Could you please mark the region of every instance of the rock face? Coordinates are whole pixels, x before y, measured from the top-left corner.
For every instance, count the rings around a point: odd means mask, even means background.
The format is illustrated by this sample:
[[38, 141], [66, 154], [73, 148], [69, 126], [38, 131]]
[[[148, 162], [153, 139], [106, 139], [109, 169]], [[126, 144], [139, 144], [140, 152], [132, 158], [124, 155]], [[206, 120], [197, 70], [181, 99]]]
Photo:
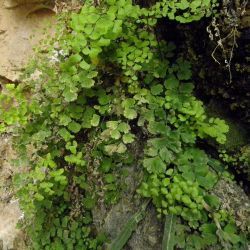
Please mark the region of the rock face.
[[16, 156], [10, 145], [11, 141], [10, 137], [5, 137], [1, 136], [0, 139], [0, 201], [0, 250], [5, 250], [9, 249], [18, 250], [26, 250], [25, 246], [24, 237], [23, 233], [16, 228], [17, 221], [22, 217], [22, 213], [19, 207], [18, 200], [14, 197], [13, 193], [14, 193], [11, 180], [14, 173], [18, 170], [8, 163]]
[[213, 191], [215, 195], [217, 195], [220, 199], [222, 204], [222, 208], [226, 209], [232, 212], [236, 219], [236, 223], [239, 228], [248, 235], [249, 235], [250, 231], [250, 202], [249, 198], [244, 192], [241, 187], [234, 182], [221, 179], [217, 184]]
[[7, 8], [13, 8], [24, 4], [28, 4], [41, 2], [45, 2], [47, 0], [4, 0], [4, 6]]
[[[3, 0], [0, 0], [0, 53], [1, 57], [0, 64], [0, 76], [4, 77], [12, 81], [17, 81], [21, 71], [25, 65], [32, 54], [32, 49], [44, 36], [44, 29], [54, 22], [55, 20], [53, 11], [46, 9], [41, 6], [40, 7], [36, 4], [24, 5], [19, 6], [13, 9], [7, 9], [5, 5], [7, 3]], [[52, 28], [48, 31], [52, 33]], [[28, 2], [26, 1], [19, 1], [22, 2]], [[32, 35], [33, 39], [30, 38]]]
[[[125, 182], [127, 187], [118, 203], [114, 205], [108, 210], [106, 208], [104, 204], [99, 204], [93, 212], [93, 217], [94, 223], [98, 230], [106, 233], [110, 237], [111, 241], [115, 239], [124, 227], [130, 218], [137, 212], [142, 208], [143, 201], [139, 199], [136, 195], [136, 190], [140, 182], [142, 173], [140, 168], [139, 170], [136, 165], [132, 167], [127, 169], [129, 175], [125, 178]], [[131, 236], [123, 250], [156, 250], [161, 249], [161, 245], [163, 232], [163, 226], [161, 222], [156, 218], [157, 214], [155, 209], [153, 205], [149, 204], [146, 209], [145, 217], [139, 222], [137, 227]]]
[[129, 250], [144, 250], [161, 249], [162, 247], [163, 226], [161, 222], [156, 218], [157, 214], [153, 206], [154, 205], [152, 205], [148, 207], [146, 215], [142, 222], [140, 223], [132, 236], [128, 242], [126, 248], [124, 249]]
[[[12, 249], [14, 248], [17, 237], [22, 234], [16, 227], [16, 225], [19, 219], [22, 215], [18, 205], [18, 201], [17, 200], [7, 204], [0, 204], [0, 210], [1, 208], [0, 217], [0, 222], [1, 220], [0, 227], [0, 241], [1, 243], [2, 241], [2, 246], [0, 242], [0, 249], [2, 248], [3, 250]], [[21, 250], [21, 248], [18, 249]]]
[[[0, 0], [0, 84], [3, 84], [9, 81], [17, 81], [21, 71], [32, 55], [32, 47], [38, 43], [44, 36], [44, 28], [48, 27], [48, 23], [53, 24], [55, 20], [53, 12], [47, 9], [44, 9], [41, 4], [18, 5], [27, 1], [16, 1], [14, 6], [14, 1], [8, 1]], [[0, 137], [0, 142], [0, 250], [5, 250], [9, 249], [18, 250], [26, 250], [24, 233], [16, 229], [16, 225], [22, 214], [19, 205], [13, 194], [11, 179], [16, 171], [16, 169], [8, 163], [13, 156], [14, 152], [10, 148], [11, 143], [9, 139]], [[50, 33], [46, 34], [52, 34], [52, 29], [48, 29]], [[17, 8], [9, 9], [5, 7], [15, 7]], [[35, 39], [29, 39], [32, 35]], [[36, 1], [28, 1], [31, 2], [38, 2]]]
[[[161, 249], [161, 244], [163, 232], [163, 226], [160, 221], [156, 218], [157, 214], [152, 204], [147, 207], [145, 217], [139, 222], [137, 227], [131, 236], [123, 250], [146, 250]], [[98, 207], [93, 213], [95, 223], [98, 220], [100, 228], [97, 229], [104, 232], [109, 235], [110, 239], [113, 240], [117, 237], [120, 232], [124, 227], [133, 214], [140, 210], [140, 206], [132, 200], [127, 200], [126, 198], [122, 198], [121, 200], [108, 211], [103, 212], [101, 207]], [[102, 222], [102, 225], [100, 226], [99, 222]]]

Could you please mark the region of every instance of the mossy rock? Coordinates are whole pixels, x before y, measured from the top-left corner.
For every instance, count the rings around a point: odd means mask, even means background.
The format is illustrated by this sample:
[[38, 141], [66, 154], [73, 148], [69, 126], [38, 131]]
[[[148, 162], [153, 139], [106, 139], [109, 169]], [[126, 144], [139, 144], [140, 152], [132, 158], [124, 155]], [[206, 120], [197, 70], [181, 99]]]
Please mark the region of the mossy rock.
[[227, 135], [227, 140], [225, 144], [225, 148], [229, 150], [231, 150], [236, 149], [245, 145], [248, 143], [247, 140], [247, 133], [245, 129], [240, 125], [235, 123], [232, 121], [228, 119], [225, 119], [226, 122], [229, 126], [229, 131]]
[[234, 120], [234, 119], [230, 118], [230, 115], [222, 105], [215, 101], [211, 101], [207, 107], [207, 112], [210, 116], [217, 117], [221, 118], [221, 119], [225, 120], [225, 121], [229, 127], [229, 131], [227, 134], [227, 140], [223, 147], [228, 150], [233, 150], [238, 149], [249, 143], [248, 138], [249, 136], [247, 131], [244, 126]]
[[241, 153], [244, 161], [250, 165], [250, 145], [247, 145], [241, 148]]
[[239, 154], [238, 152], [240, 162], [241, 162], [240, 168], [249, 183], [250, 183], [250, 145], [247, 145], [241, 148]]

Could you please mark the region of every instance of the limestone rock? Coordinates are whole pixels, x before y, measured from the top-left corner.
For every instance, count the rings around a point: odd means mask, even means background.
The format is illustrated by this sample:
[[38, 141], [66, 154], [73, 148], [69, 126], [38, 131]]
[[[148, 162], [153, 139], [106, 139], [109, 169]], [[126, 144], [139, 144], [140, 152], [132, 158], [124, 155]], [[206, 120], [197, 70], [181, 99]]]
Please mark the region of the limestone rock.
[[26, 4], [30, 4], [37, 3], [46, 2], [46, 0], [4, 0], [4, 7], [9, 8], [14, 8], [18, 6]]
[[23, 5], [13, 9], [6, 9], [4, 6], [4, 0], [0, 0], [0, 53], [1, 57], [0, 64], [0, 76], [1, 76], [12, 81], [17, 81], [23, 68], [30, 58], [33, 52], [32, 48], [42, 40], [45, 36], [44, 28], [48, 28], [47, 34], [53, 34], [53, 28], [48, 29], [49, 24], [53, 24], [55, 20], [53, 12], [47, 9], [36, 10], [33, 14], [31, 11], [36, 6], [32, 5]]
[[0, 239], [2, 242], [3, 247], [2, 245], [3, 250], [12, 249], [14, 248], [14, 243], [17, 236], [20, 232], [17, 228], [16, 230], [16, 225], [19, 219], [22, 215], [18, 203], [18, 201], [14, 201], [5, 205], [1, 204], [0, 205], [1, 212], [0, 213], [0, 222], [1, 220], [0, 227]]
[[6, 136], [1, 136], [0, 139], [0, 250], [6, 250], [10, 249], [15, 250], [26, 250], [23, 232], [17, 229], [16, 226], [17, 223], [22, 216], [22, 213], [19, 207], [19, 203], [17, 199], [13, 195], [14, 191], [12, 186], [12, 182], [11, 180], [14, 174], [17, 173], [17, 168], [10, 164], [11, 160], [15, 158], [15, 153], [12, 149], [11, 144], [11, 138]]
[[249, 198], [244, 192], [242, 188], [236, 183], [232, 181], [229, 181], [222, 179], [217, 184], [213, 191], [213, 193], [219, 197], [221, 201], [222, 205], [222, 208], [232, 212], [236, 219], [236, 223], [239, 228], [244, 232], [248, 234], [250, 233], [250, 202]]

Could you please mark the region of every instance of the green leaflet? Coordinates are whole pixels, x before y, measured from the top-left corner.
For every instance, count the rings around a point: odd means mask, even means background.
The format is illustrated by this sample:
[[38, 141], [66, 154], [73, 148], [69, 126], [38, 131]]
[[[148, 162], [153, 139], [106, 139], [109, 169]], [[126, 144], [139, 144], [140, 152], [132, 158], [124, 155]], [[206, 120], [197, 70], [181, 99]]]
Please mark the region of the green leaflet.
[[120, 250], [124, 247], [134, 231], [135, 231], [137, 227], [139, 222], [143, 219], [145, 215], [145, 211], [150, 201], [151, 200], [147, 200], [142, 206], [141, 210], [140, 210], [132, 216], [124, 226], [121, 231], [108, 248], [108, 250]]
[[175, 233], [176, 215], [175, 217], [172, 213], [171, 215], [166, 215], [165, 220], [164, 233], [162, 243], [162, 250], [174, 250], [175, 242]]

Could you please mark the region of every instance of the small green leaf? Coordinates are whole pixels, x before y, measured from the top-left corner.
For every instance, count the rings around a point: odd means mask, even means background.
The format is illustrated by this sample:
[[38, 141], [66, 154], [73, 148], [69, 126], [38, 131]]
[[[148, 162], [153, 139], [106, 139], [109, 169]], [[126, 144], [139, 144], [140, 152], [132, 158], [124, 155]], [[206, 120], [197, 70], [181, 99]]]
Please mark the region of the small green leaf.
[[95, 199], [90, 197], [87, 197], [83, 198], [83, 205], [86, 209], [90, 209], [94, 208], [94, 207], [96, 203]]
[[34, 198], [38, 201], [40, 201], [44, 200], [44, 196], [38, 193], [37, 192], [34, 196]]
[[160, 134], [165, 135], [169, 134], [170, 129], [164, 122], [160, 122], [152, 121], [153, 122], [149, 122], [149, 124], [148, 129], [150, 133], [155, 134]]
[[110, 39], [106, 39], [102, 37], [98, 40], [97, 44], [102, 47], [103, 46], [104, 47], [109, 45], [111, 40]]
[[165, 87], [170, 90], [173, 90], [178, 88], [179, 84], [179, 81], [178, 80], [175, 76], [171, 75], [173, 76], [169, 76], [165, 82]]
[[163, 86], [160, 84], [158, 84], [151, 87], [151, 93], [154, 95], [158, 95], [162, 93], [163, 91]]
[[194, 88], [194, 85], [191, 83], [183, 83], [185, 84], [181, 84], [179, 89], [180, 93], [189, 94], [189, 96], [192, 92]]
[[164, 178], [162, 181], [163, 186], [166, 187], [170, 184], [170, 179], [168, 178]]
[[224, 227], [223, 232], [222, 234], [225, 240], [232, 242], [232, 244], [236, 244], [241, 241], [241, 240], [240, 236], [236, 234], [237, 232], [237, 228], [234, 224], [230, 223], [228, 224]]
[[66, 126], [71, 122], [71, 118], [68, 116], [63, 114], [63, 115], [60, 116], [60, 119], [59, 124], [65, 126]]
[[81, 127], [82, 126], [78, 123], [73, 121], [74, 122], [69, 123], [68, 128], [71, 132], [76, 133], [78, 133], [80, 131]]
[[176, 7], [182, 10], [184, 10], [188, 8], [189, 8], [190, 3], [186, 0], [181, 0], [180, 3], [176, 3]]
[[70, 133], [66, 128], [63, 128], [58, 131], [60, 132], [58, 132], [61, 137], [66, 141], [68, 141], [73, 137]]
[[88, 106], [87, 106], [85, 111], [84, 112], [83, 117], [82, 121], [83, 119], [82, 126], [84, 128], [91, 128], [92, 124], [91, 126], [91, 120], [93, 117], [93, 116], [95, 113], [94, 109]]
[[94, 114], [91, 120], [91, 124], [93, 127], [97, 127], [99, 124], [100, 120], [100, 116], [96, 114]]
[[100, 105], [105, 105], [109, 104], [110, 100], [111, 99], [109, 95], [103, 94], [98, 97], [98, 101]]
[[110, 168], [111, 170], [112, 164], [112, 160], [109, 158], [105, 158], [102, 162], [100, 167], [102, 171], [106, 173], [107, 172], [109, 172]]
[[68, 87], [66, 87], [63, 92], [63, 96], [64, 96], [66, 101], [69, 102], [71, 102], [77, 99], [77, 90], [75, 89], [71, 89]]
[[66, 149], [68, 149], [72, 154], [76, 154], [77, 152], [77, 143], [78, 142], [74, 141], [73, 140], [72, 145], [69, 141], [66, 145]]
[[168, 169], [166, 172], [166, 176], [167, 175], [171, 176], [173, 174], [174, 170], [175, 169], [170, 169], [172, 168]]
[[69, 62], [74, 64], [80, 62], [80, 60], [83, 58], [78, 54], [73, 54], [75, 55], [71, 55], [68, 60], [69, 60]]
[[173, 153], [169, 150], [166, 148], [162, 148], [159, 152], [159, 154], [162, 160], [166, 162], [167, 163], [169, 163], [173, 161], [174, 157]]
[[87, 16], [86, 17], [86, 18], [88, 22], [88, 23], [95, 24], [96, 22], [100, 17], [98, 14], [92, 13]]
[[208, 204], [210, 206], [213, 208], [217, 209], [219, 207], [220, 203], [220, 201], [218, 197], [214, 195], [206, 195], [204, 198], [204, 199]]
[[166, 169], [166, 165], [161, 159], [159, 156], [157, 156], [153, 158], [147, 158], [143, 160], [143, 165], [147, 170], [150, 173], [163, 173]]
[[237, 229], [235, 225], [229, 223], [229, 224], [226, 225], [223, 231], [227, 232], [228, 234], [232, 234], [236, 233]]
[[112, 130], [110, 134], [112, 138], [117, 140], [121, 137], [121, 133], [117, 130]]
[[197, 176], [196, 178], [199, 184], [203, 187], [208, 190], [212, 188], [213, 188], [213, 187], [216, 183], [218, 179], [218, 177], [214, 174], [210, 172], [208, 172], [206, 176]]
[[125, 133], [129, 133], [130, 129], [130, 128], [129, 124], [125, 123], [126, 122], [122, 122], [118, 125], [117, 129], [121, 132]]
[[134, 134], [128, 133], [129, 134], [124, 134], [122, 138], [124, 143], [126, 144], [131, 143], [133, 142], [135, 138]]
[[136, 118], [137, 117], [137, 113], [134, 109], [128, 108], [127, 107], [124, 111], [124, 116], [129, 119], [131, 119], [131, 120]]
[[104, 177], [105, 182], [110, 183], [111, 183], [115, 182], [116, 178], [113, 174], [106, 174]]
[[202, 233], [209, 234], [216, 234], [217, 227], [216, 226], [214, 223], [206, 223], [208, 224], [203, 224], [200, 228], [202, 232]]
[[15, 84], [9, 83], [4, 85], [7, 90], [11, 91], [15, 89]]
[[107, 129], [108, 128], [113, 129], [113, 130], [117, 129], [118, 125], [118, 121], [110, 121], [106, 122]]
[[121, 144], [114, 144], [106, 145], [104, 148], [106, 152], [109, 155], [113, 155], [111, 154], [117, 153], [122, 154], [126, 152], [127, 148], [123, 143], [119, 143]]
[[94, 86], [95, 82], [93, 79], [89, 78], [86, 74], [86, 72], [81, 72], [79, 75], [79, 79], [80, 83], [83, 88], [87, 88], [88, 89]]
[[122, 154], [126, 152], [127, 151], [127, 147], [122, 143], [120, 143], [117, 148], [117, 153]]
[[84, 60], [82, 60], [82, 61], [79, 65], [82, 69], [87, 70], [90, 68], [90, 64], [89, 64]]

